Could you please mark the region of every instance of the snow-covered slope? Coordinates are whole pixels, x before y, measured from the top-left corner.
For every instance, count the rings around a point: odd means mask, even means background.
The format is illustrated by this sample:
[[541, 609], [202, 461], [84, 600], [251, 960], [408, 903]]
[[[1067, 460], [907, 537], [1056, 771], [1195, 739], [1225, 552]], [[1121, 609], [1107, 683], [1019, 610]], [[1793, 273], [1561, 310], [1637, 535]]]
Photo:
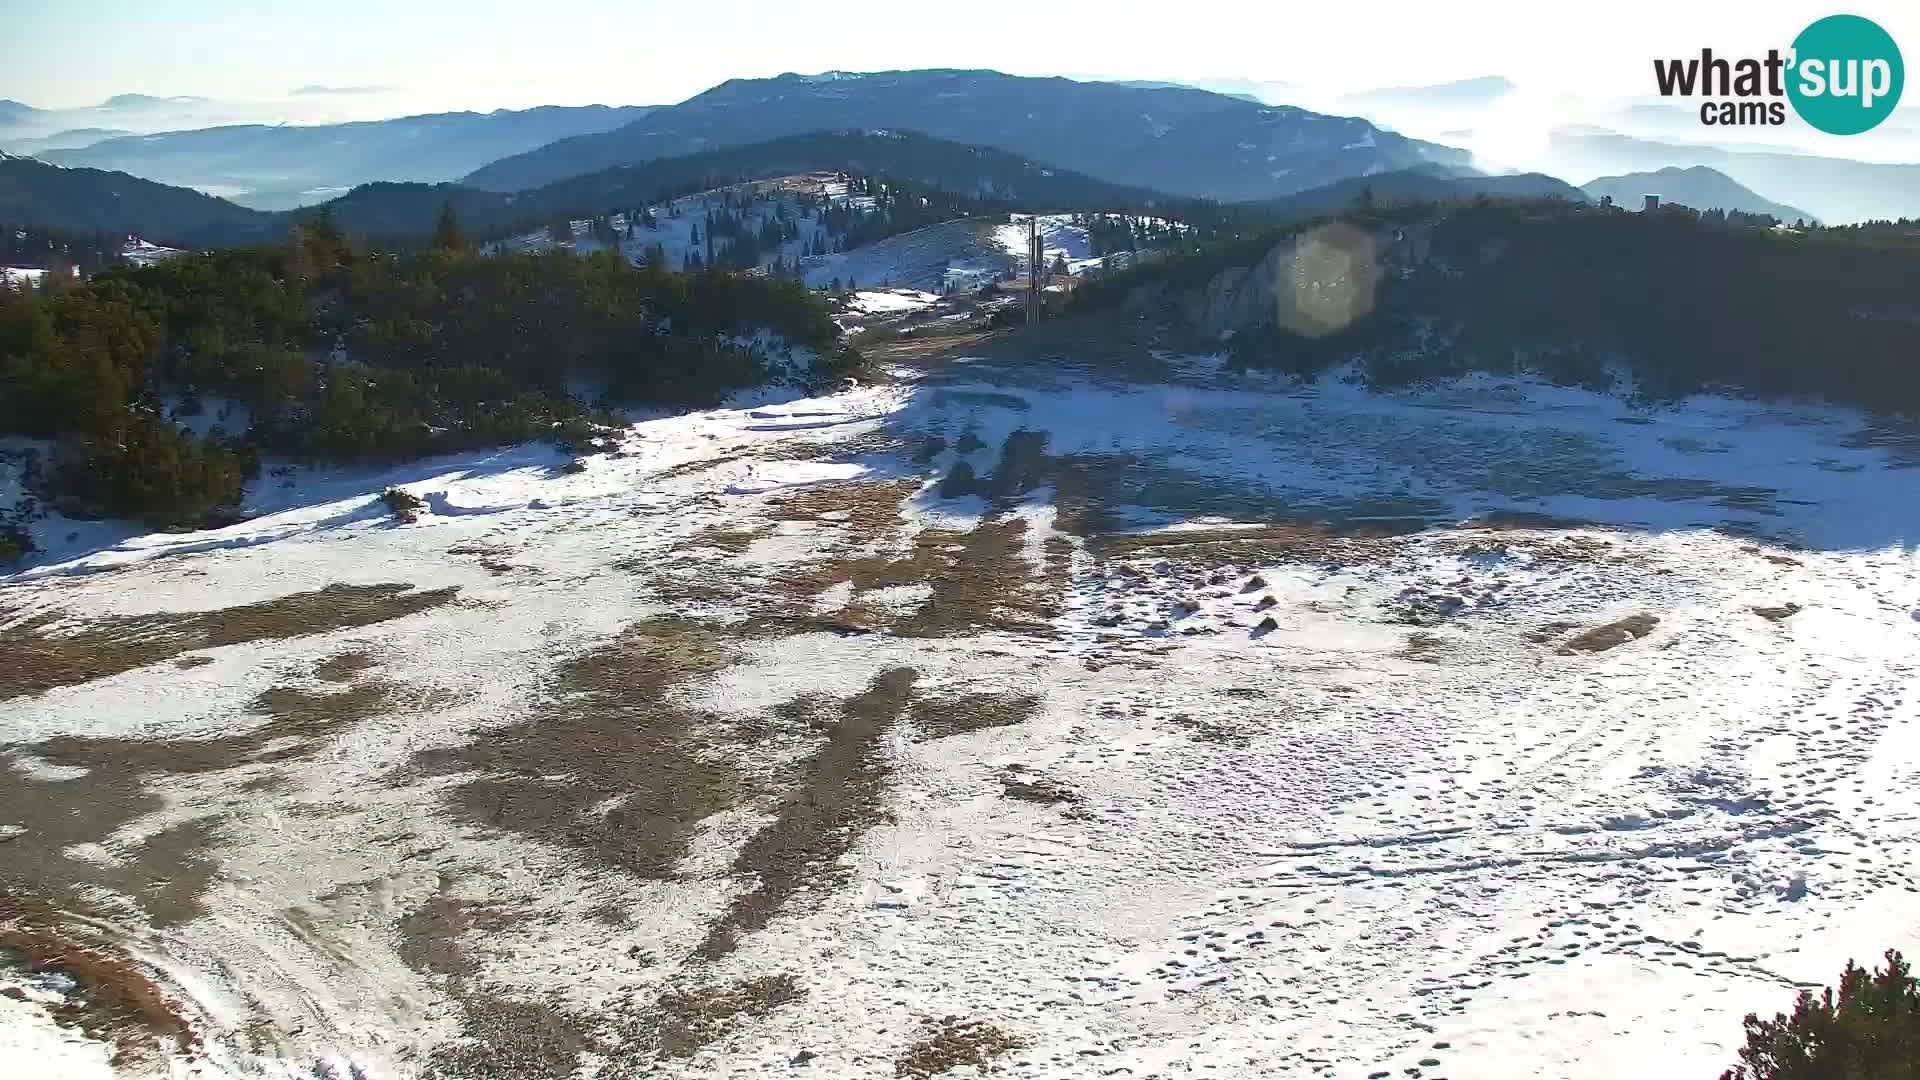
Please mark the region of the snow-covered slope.
[[[1017, 260], [1009, 256], [991, 220], [962, 219], [920, 228], [846, 250], [817, 255], [809, 254], [810, 246], [827, 247], [836, 239], [822, 230], [821, 215], [824, 205], [870, 211], [875, 201], [869, 196], [849, 192], [846, 180], [823, 174], [787, 177], [695, 193], [649, 209], [654, 218], [651, 226], [637, 222], [631, 239], [626, 236], [627, 214], [610, 215], [617, 248], [632, 261], [644, 260], [656, 244], [672, 269], [687, 268], [690, 255], [707, 258], [704, 221], [708, 210], [745, 202], [750, 227], [756, 230], [779, 215], [798, 223], [800, 235], [760, 254], [759, 266], [770, 267], [776, 258], [789, 268], [797, 264], [804, 284], [815, 289], [837, 283], [846, 288], [902, 288], [942, 292], [949, 270], [964, 270], [988, 280], [1012, 274]], [[548, 230], [515, 236], [500, 246], [506, 250], [543, 251], [557, 246]], [[610, 246], [594, 236], [588, 220], [571, 221], [573, 251], [587, 254]], [[822, 200], [822, 206], [804, 207], [795, 196], [803, 192]], [[730, 243], [724, 236], [714, 244], [714, 255], [726, 253]]]
[[[382, 470], [298, 471], [254, 496], [260, 517], [217, 532], [133, 537], [0, 579], [13, 661], [0, 676], [0, 819], [11, 889], [52, 902], [40, 925], [134, 959], [200, 1039], [196, 1067], [119, 1030], [131, 1074], [233, 1076], [894, 1076], [976, 1061], [1014, 1077], [1369, 1075], [1589, 1078], [1712, 1075], [1730, 1061], [1740, 1019], [1889, 946], [1915, 948], [1920, 634], [1913, 435], [1845, 412], [1703, 399], [1649, 414], [1585, 393], [1486, 378], [1392, 398], [1228, 376], [1209, 358], [1165, 357], [1167, 382], [1134, 384], [1067, 365], [959, 360], [835, 396], [644, 419], [577, 473], [544, 447], [473, 454]], [[106, 1049], [48, 1017], [90, 1000], [78, 983], [0, 999], [1, 1072], [81, 1054], [99, 1074]], [[374, 497], [394, 485], [423, 500], [416, 521], [399, 522]]]
[[[652, 226], [635, 219], [632, 238], [627, 237], [628, 214], [620, 212], [608, 216], [616, 235], [613, 245], [593, 236], [588, 219], [572, 220], [572, 250], [583, 255], [615, 246], [627, 257], [638, 262], [657, 244], [672, 270], [686, 269], [690, 253], [708, 258], [705, 218], [708, 211], [726, 209], [728, 195], [737, 201], [734, 209], [747, 211], [747, 227], [757, 230], [780, 214], [800, 224], [800, 236], [761, 253], [760, 266], [770, 265], [776, 257], [790, 263], [806, 254], [809, 242], [829, 240], [822, 228], [820, 214], [827, 205], [865, 211], [873, 208], [872, 197], [849, 193], [847, 181], [828, 175], [801, 175], [713, 189], [645, 208], [653, 214]], [[546, 251], [559, 246], [549, 231], [536, 231], [511, 238], [500, 245], [507, 250]], [[822, 200], [819, 207], [800, 206], [795, 196], [803, 191]], [[723, 236], [714, 242], [710, 253], [717, 256], [727, 251], [730, 241]]]

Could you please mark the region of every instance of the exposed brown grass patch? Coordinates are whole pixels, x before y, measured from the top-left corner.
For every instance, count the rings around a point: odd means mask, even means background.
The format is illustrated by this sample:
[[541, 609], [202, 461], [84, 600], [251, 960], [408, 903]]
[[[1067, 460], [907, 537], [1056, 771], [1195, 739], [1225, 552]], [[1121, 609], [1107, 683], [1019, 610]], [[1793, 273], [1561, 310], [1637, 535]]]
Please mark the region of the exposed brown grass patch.
[[1561, 562], [1596, 565], [1609, 564], [1637, 564], [1646, 562], [1644, 554], [1623, 548], [1604, 538], [1580, 535], [1566, 535], [1525, 545], [1527, 550], [1538, 558]]
[[1803, 610], [1802, 606], [1797, 603], [1790, 602], [1779, 606], [1753, 606], [1751, 609], [1754, 614], [1770, 621], [1777, 622], [1787, 619]]
[[1438, 636], [1424, 633], [1413, 633], [1409, 637], [1400, 654], [1405, 658], [1421, 662], [1437, 664], [1441, 662], [1445, 641]]
[[479, 773], [450, 791], [449, 806], [468, 820], [574, 848], [600, 862], [649, 879], [672, 878], [700, 820], [735, 803], [741, 779], [716, 751], [728, 738], [715, 717], [669, 703], [673, 690], [729, 667], [740, 658], [738, 634], [698, 621], [668, 618], [635, 622], [610, 642], [569, 659], [558, 668], [550, 701], [527, 720], [482, 733], [470, 745], [424, 752], [414, 758], [414, 768], [428, 774]]
[[51, 780], [0, 761], [0, 821], [23, 823], [27, 831], [8, 843], [0, 869], [0, 888], [72, 904], [93, 890], [103, 888], [134, 898], [158, 928], [186, 922], [203, 914], [202, 899], [218, 870], [211, 853], [220, 835], [218, 813], [175, 824], [135, 844], [114, 847], [123, 860], [112, 864], [71, 858], [67, 850], [76, 845], [103, 842], [128, 824], [167, 807], [155, 781], [168, 776], [198, 774], [311, 757], [343, 729], [391, 710], [403, 698], [396, 684], [366, 679], [341, 692], [321, 693], [297, 687], [274, 687], [257, 696], [248, 708], [267, 720], [246, 732], [197, 738], [140, 739], [63, 736], [24, 748], [49, 764], [87, 770], [74, 779]]
[[983, 1072], [994, 1071], [994, 1059], [1028, 1045], [1025, 1039], [1007, 1032], [987, 1022], [952, 1015], [923, 1023], [920, 1035], [895, 1062], [895, 1076], [925, 1080], [964, 1064], [973, 1066]]
[[1567, 632], [1578, 628], [1580, 624], [1576, 622], [1556, 620], [1542, 624], [1524, 635], [1528, 641], [1537, 644], [1547, 644]]
[[657, 481], [680, 478], [745, 459], [749, 456], [744, 450], [711, 457], [693, 460], [673, 465], [651, 475], [648, 479]]
[[905, 523], [900, 505], [918, 492], [923, 482], [916, 476], [890, 480], [849, 481], [803, 489], [784, 496], [778, 505], [777, 515], [780, 519], [795, 521], [818, 520], [824, 515], [839, 522], [842, 529], [841, 538], [847, 545], [860, 545], [889, 539], [898, 535]]
[[355, 650], [340, 653], [321, 661], [314, 669], [314, 676], [321, 681], [333, 683], [347, 682], [376, 666], [377, 662], [370, 653]]
[[187, 670], [208, 665], [214, 663], [214, 658], [202, 655], [193, 655], [180, 658], [175, 661], [175, 667], [181, 670]]
[[893, 626], [894, 633], [909, 637], [961, 637], [984, 629], [1048, 637], [1056, 633], [1050, 621], [1058, 615], [1057, 599], [1065, 586], [1069, 568], [1053, 547], [1045, 564], [1036, 568], [1025, 558], [1026, 519], [1009, 517], [998, 521], [986, 520], [967, 532], [958, 545], [916, 545], [916, 552], [926, 551], [933, 568], [923, 579], [931, 588], [931, 596], [918, 610]]
[[1494, 511], [1458, 522], [1453, 528], [1461, 530], [1481, 530], [1499, 532], [1521, 531], [1528, 532], [1561, 531], [1597, 527], [1592, 522], [1558, 517], [1542, 513], [1521, 511]]
[[463, 1041], [437, 1047], [431, 1052], [429, 1076], [463, 1080], [522, 1080], [569, 1080], [577, 1074], [581, 1053], [598, 1047], [585, 1020], [546, 1002], [511, 997], [487, 988], [471, 988], [457, 996], [464, 1013]]
[[661, 1057], [686, 1058], [737, 1030], [743, 1019], [763, 1017], [781, 1006], [803, 999], [806, 992], [792, 975], [783, 973], [745, 980], [727, 987], [671, 991], [660, 996], [656, 1009], [658, 1021], [658, 1052]]
[[72, 980], [75, 989], [47, 1007], [51, 1017], [59, 1026], [72, 1028], [113, 1047], [112, 1064], [120, 1069], [148, 1064], [156, 1057], [157, 1041], [182, 1054], [194, 1052], [201, 1040], [186, 1017], [147, 973], [105, 942], [83, 942], [58, 925], [54, 908], [0, 893], [0, 970], [12, 968], [26, 974], [60, 974]]
[[921, 362], [946, 356], [962, 356], [987, 337], [986, 333], [963, 334], [899, 338], [892, 340], [867, 343], [861, 346], [861, 353], [870, 364], [891, 364], [913, 361]]
[[476, 542], [470, 542], [453, 546], [446, 550], [449, 555], [474, 556], [480, 566], [496, 577], [512, 573], [516, 568], [505, 560], [514, 552], [507, 547]]
[[[786, 901], [803, 892], [837, 885], [845, 872], [839, 863], [870, 827], [886, 817], [886, 799], [893, 767], [884, 752], [883, 742], [906, 709], [916, 673], [911, 668], [895, 668], [880, 673], [864, 692], [844, 702], [823, 746], [797, 768], [797, 785], [779, 802], [774, 818], [743, 845], [733, 862], [735, 872], [755, 875], [755, 887], [734, 899], [696, 951], [696, 956], [712, 960], [733, 951], [742, 935], [765, 928]], [[795, 707], [802, 713], [817, 708], [817, 704]]]
[[[771, 577], [766, 588], [793, 601], [809, 600], [845, 581], [857, 592], [854, 602], [830, 617], [856, 628], [882, 630], [905, 637], [954, 637], [985, 630], [1052, 637], [1058, 597], [1066, 588], [1073, 546], [1063, 538], [1049, 538], [1038, 567], [1025, 554], [1027, 520], [1015, 517], [984, 520], [968, 531], [932, 527], [917, 533], [907, 554], [897, 556], [864, 554], [834, 556], [783, 569]], [[925, 584], [932, 594], [910, 614], [898, 615], [863, 607], [857, 597], [860, 591]], [[789, 606], [783, 613], [797, 616], [802, 610]]]
[[1080, 796], [1074, 788], [1060, 781], [1028, 773], [1023, 769], [1011, 768], [1001, 774], [1001, 782], [1006, 796], [1017, 800], [1045, 804], [1062, 804], [1079, 802]]
[[773, 526], [764, 524], [747, 527], [733, 527], [711, 526], [701, 529], [675, 545], [678, 550], [691, 550], [703, 548], [713, 548], [733, 554], [743, 553], [756, 541], [772, 534]]
[[477, 936], [509, 930], [520, 921], [518, 914], [490, 905], [473, 904], [442, 891], [401, 919], [398, 925], [400, 959], [418, 972], [446, 977], [446, 989], [462, 1011], [462, 1038], [432, 1049], [429, 1075], [464, 1080], [493, 1080], [505, 1077], [563, 1080], [576, 1074], [580, 1053], [598, 1047], [585, 1020], [551, 1004], [511, 997], [480, 979], [480, 960], [474, 949]]
[[10, 662], [0, 668], [0, 700], [88, 682], [168, 660], [185, 653], [259, 641], [290, 639], [388, 621], [444, 605], [454, 599], [456, 587], [414, 593], [408, 584], [349, 585], [335, 584], [313, 591], [215, 611], [121, 617], [90, 621], [74, 631], [55, 631], [56, 616], [47, 615], [19, 622], [0, 630], [0, 651], [8, 654]]
[[1767, 551], [1756, 544], [1749, 544], [1740, 548], [1744, 553], [1756, 555], [1776, 565], [1788, 568], [1803, 566], [1801, 560], [1785, 554]]
[[1563, 655], [1588, 654], [1603, 652], [1646, 636], [1658, 625], [1660, 618], [1649, 613], [1638, 613], [1588, 630], [1566, 641], [1556, 650]]
[[1042, 699], [1036, 695], [988, 692], [938, 698], [916, 695], [910, 710], [913, 731], [916, 738], [925, 741], [937, 740], [980, 730], [1024, 723], [1038, 713]]

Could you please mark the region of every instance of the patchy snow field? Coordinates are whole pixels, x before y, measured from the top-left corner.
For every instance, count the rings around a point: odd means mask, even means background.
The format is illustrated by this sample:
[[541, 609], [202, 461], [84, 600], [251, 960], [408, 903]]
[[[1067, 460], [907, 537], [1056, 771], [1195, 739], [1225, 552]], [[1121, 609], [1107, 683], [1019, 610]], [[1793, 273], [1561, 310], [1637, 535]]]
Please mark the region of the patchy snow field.
[[[1009, 215], [1009, 223], [994, 228], [993, 242], [1021, 267], [1027, 261], [1028, 221], [1037, 218], [1044, 259], [1049, 266], [1057, 258], [1065, 261], [1070, 274], [1077, 275], [1103, 267], [1111, 259], [1115, 265], [1124, 266], [1136, 256], [1133, 252], [1115, 252], [1109, 258], [1095, 255], [1091, 238], [1085, 226], [1075, 223], [1074, 215], [1034, 215], [1018, 213]], [[1166, 219], [1148, 219], [1157, 226], [1179, 228]]]
[[[626, 238], [627, 214], [611, 214], [610, 224], [619, 236], [615, 245], [622, 255], [635, 262], [645, 258], [649, 248], [659, 244], [671, 268], [680, 269], [693, 251], [706, 252], [705, 233], [700, 231], [700, 244], [693, 241], [709, 210], [724, 208], [723, 194], [730, 193], [736, 201], [748, 195], [752, 196], [747, 227], [757, 230], [780, 214], [800, 224], [800, 236], [762, 254], [760, 264], [769, 266], [777, 256], [789, 261], [804, 255], [808, 242], [826, 238], [820, 227], [820, 213], [800, 206], [795, 195], [803, 190], [834, 206], [868, 211], [875, 204], [871, 196], [849, 194], [847, 183], [828, 174], [801, 174], [703, 191], [651, 206], [655, 224], [649, 228], [636, 220], [633, 238]], [[558, 246], [546, 229], [506, 239], [501, 246], [514, 251], [546, 251]], [[598, 252], [608, 246], [592, 234], [588, 219], [571, 221], [571, 249], [580, 254]], [[723, 237], [718, 241], [716, 251], [724, 251], [731, 241]]]
[[[578, 473], [542, 447], [446, 458], [381, 472], [297, 473], [260, 491], [253, 520], [221, 530], [72, 547], [0, 581], [0, 943], [41, 962], [0, 999], [0, 1075], [107, 1074], [212, 1077], [928, 1076], [990, 1065], [1009, 1077], [1711, 1077], [1730, 1062], [1744, 1012], [1786, 1008], [1795, 990], [1913, 939], [1920, 922], [1920, 568], [1913, 436], [1839, 411], [1705, 400], [1640, 414], [1609, 398], [1497, 379], [1396, 396], [1237, 379], [1189, 358], [1166, 384], [1131, 384], [1059, 366], [960, 363], [832, 397], [647, 420]], [[405, 522], [375, 499], [391, 484], [423, 503]]]

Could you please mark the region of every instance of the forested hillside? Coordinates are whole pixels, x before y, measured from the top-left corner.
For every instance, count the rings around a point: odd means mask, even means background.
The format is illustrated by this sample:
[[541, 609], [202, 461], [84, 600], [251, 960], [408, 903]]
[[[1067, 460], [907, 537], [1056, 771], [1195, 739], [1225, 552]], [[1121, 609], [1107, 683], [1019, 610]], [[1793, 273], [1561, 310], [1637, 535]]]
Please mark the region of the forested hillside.
[[[814, 378], [827, 378], [849, 358], [836, 352], [835, 328], [817, 299], [793, 282], [719, 274], [682, 275], [608, 256], [581, 258], [568, 254], [482, 256], [457, 244], [404, 256], [354, 250], [337, 231], [305, 226], [279, 248], [203, 254], [144, 268], [113, 268], [78, 286], [45, 294], [0, 290], [0, 432], [59, 441], [40, 471], [41, 494], [62, 499], [69, 511], [142, 517], [158, 525], [193, 524], [237, 500], [261, 453], [334, 461], [386, 460], [553, 434], [584, 438], [598, 402], [701, 404], [775, 373], [762, 330], [801, 350]], [[229, 420], [200, 438], [183, 432], [176, 420], [211, 398], [220, 400]], [[570, 393], [583, 384], [597, 388], [591, 403]]]
[[896, 193], [899, 213], [922, 224], [997, 210], [1117, 210], [1158, 205], [1195, 206], [1198, 201], [1175, 199], [1158, 192], [1112, 184], [1078, 173], [1050, 168], [1011, 153], [956, 143], [909, 132], [817, 132], [755, 144], [624, 166], [509, 195], [451, 185], [369, 184], [323, 207], [334, 223], [352, 234], [393, 239], [425, 238], [442, 205], [452, 205], [464, 226], [475, 236], [499, 236], [541, 227], [560, 217], [571, 220], [641, 211], [679, 196], [760, 179], [813, 172], [836, 172], [879, 182], [879, 189]]
[[1586, 193], [1562, 180], [1541, 173], [1495, 176], [1462, 175], [1455, 171], [1432, 168], [1419, 168], [1347, 179], [1285, 197], [1242, 204], [1250, 211], [1267, 214], [1279, 219], [1293, 219], [1337, 214], [1360, 205], [1378, 203], [1433, 203], [1463, 201], [1482, 196], [1504, 199], [1562, 198], [1572, 202], [1589, 201]]
[[192, 191], [89, 169], [61, 169], [27, 159], [0, 159], [0, 218], [53, 229], [134, 233], [178, 247], [231, 247], [278, 243], [292, 223], [325, 217], [348, 234], [393, 246], [418, 245], [428, 238], [442, 206], [451, 206], [470, 234], [484, 238], [541, 228], [557, 218], [575, 220], [640, 210], [679, 195], [764, 178], [821, 170], [886, 179], [889, 190], [913, 191], [928, 200], [918, 218], [935, 220], [1005, 209], [1112, 211], [1156, 207], [1199, 207], [1199, 202], [1116, 184], [998, 150], [952, 142], [911, 132], [815, 132], [611, 169], [511, 195], [450, 184], [371, 183], [317, 207], [275, 214], [257, 212]]
[[[1392, 386], [1475, 371], [1532, 372], [1560, 382], [1610, 389], [1619, 364], [1648, 398], [1669, 399], [1709, 389], [1772, 397], [1811, 395], [1879, 411], [1920, 412], [1920, 222], [1800, 231], [1771, 229], [1771, 219], [1671, 207], [1647, 215], [1559, 202], [1483, 203], [1451, 206], [1406, 206], [1349, 211], [1330, 228], [1328, 221], [1302, 223], [1110, 276], [1076, 292], [1073, 305], [1082, 312], [1149, 303], [1176, 320], [1257, 282], [1271, 281], [1266, 299], [1240, 308], [1261, 315], [1236, 324], [1229, 348], [1236, 362], [1311, 376], [1356, 357], [1373, 385]], [[1328, 289], [1358, 297], [1338, 319], [1321, 319], [1300, 307]], [[1412, 252], [1410, 237], [1426, 229], [1431, 252]]]
[[61, 168], [37, 160], [0, 154], [0, 220], [77, 232], [135, 233], [176, 246], [191, 246], [267, 231], [274, 217], [195, 191], [88, 168]]

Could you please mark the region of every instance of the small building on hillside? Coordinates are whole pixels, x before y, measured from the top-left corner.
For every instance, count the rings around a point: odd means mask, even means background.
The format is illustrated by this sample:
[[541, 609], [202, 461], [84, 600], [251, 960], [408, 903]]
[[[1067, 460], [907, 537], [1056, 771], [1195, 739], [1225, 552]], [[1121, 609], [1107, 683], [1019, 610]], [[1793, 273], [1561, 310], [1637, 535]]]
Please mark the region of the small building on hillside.
[[1644, 201], [1643, 212], [1651, 212], [1656, 211], [1660, 208], [1662, 196], [1656, 193], [1648, 193], [1643, 196]]

